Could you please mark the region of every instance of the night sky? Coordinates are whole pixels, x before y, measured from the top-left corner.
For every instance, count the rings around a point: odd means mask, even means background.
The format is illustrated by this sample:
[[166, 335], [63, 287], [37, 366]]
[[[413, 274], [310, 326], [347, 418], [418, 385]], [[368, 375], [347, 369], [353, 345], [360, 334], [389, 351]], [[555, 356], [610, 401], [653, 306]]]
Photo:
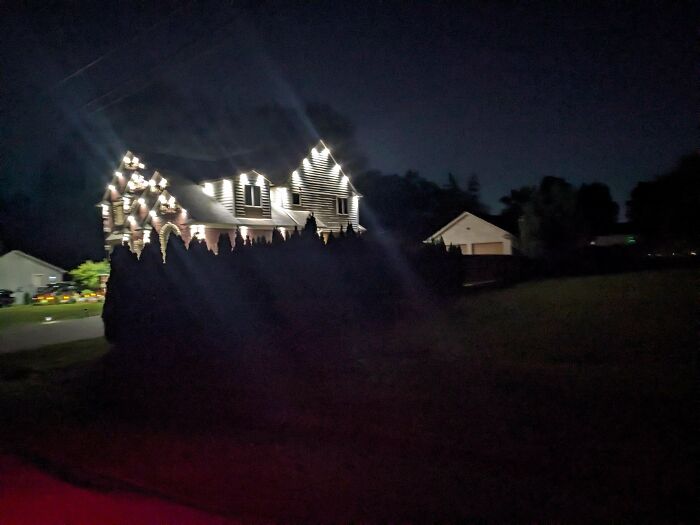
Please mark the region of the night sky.
[[[623, 205], [635, 183], [671, 168], [678, 157], [697, 147], [699, 109], [697, 14], [691, 3], [603, 3], [580, 8], [571, 3], [553, 4], [472, 3], [471, 7], [447, 3], [309, 3], [302, 7], [279, 3], [168, 5], [127, 7], [123, 2], [99, 2], [89, 8], [76, 3], [10, 9], [2, 19], [1, 77], [2, 159], [3, 191], [26, 190], [36, 184], [36, 174], [75, 133], [86, 143], [86, 155], [103, 159], [106, 166], [128, 147], [138, 151], [140, 144], [126, 144], [120, 128], [109, 120], [114, 111], [127, 107], [151, 121], [164, 111], [158, 101], [167, 96], [199, 116], [189, 133], [208, 126], [202, 101], [241, 109], [274, 103], [300, 111], [307, 102], [325, 103], [354, 123], [358, 144], [370, 167], [394, 174], [413, 168], [429, 179], [444, 183], [449, 170], [464, 182], [472, 172], [480, 176], [483, 200], [497, 213], [499, 198], [515, 187], [535, 183], [544, 175], [558, 175], [574, 183], [601, 181], [610, 185], [615, 199]], [[135, 102], [157, 88], [150, 105]], [[162, 125], [162, 137], [174, 132], [171, 125]], [[104, 183], [109, 173], [89, 174]]]

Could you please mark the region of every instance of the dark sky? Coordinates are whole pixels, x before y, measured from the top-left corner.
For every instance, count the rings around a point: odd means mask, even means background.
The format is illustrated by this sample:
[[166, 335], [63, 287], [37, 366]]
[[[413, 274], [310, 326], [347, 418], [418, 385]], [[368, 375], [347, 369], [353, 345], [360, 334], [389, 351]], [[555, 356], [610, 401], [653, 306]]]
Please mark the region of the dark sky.
[[[390, 173], [411, 169], [442, 183], [450, 170], [464, 181], [472, 172], [480, 175], [483, 200], [498, 212], [498, 198], [514, 187], [537, 182], [544, 175], [558, 175], [575, 183], [598, 180], [610, 184], [614, 197], [623, 204], [635, 182], [671, 168], [677, 158], [697, 147], [699, 105], [697, 15], [691, 3], [606, 2], [602, 4], [478, 2], [472, 4], [435, 2], [369, 3], [308, 2], [302, 7], [282, 3], [149, 5], [97, 2], [91, 7], [75, 4], [38, 4], [33, 8], [10, 8], [2, 20], [2, 47], [0, 55], [3, 183], [5, 189], [30, 186], [41, 163], [55, 155], [62, 141], [78, 131], [94, 154], [113, 159], [127, 145], [110, 121], [110, 112], [157, 85], [187, 105], [204, 99], [242, 108], [273, 103], [300, 109], [308, 101], [328, 104], [355, 123], [357, 139], [370, 167]], [[156, 103], [140, 111], [161, 111]], [[206, 113], [195, 126], [207, 126]]]

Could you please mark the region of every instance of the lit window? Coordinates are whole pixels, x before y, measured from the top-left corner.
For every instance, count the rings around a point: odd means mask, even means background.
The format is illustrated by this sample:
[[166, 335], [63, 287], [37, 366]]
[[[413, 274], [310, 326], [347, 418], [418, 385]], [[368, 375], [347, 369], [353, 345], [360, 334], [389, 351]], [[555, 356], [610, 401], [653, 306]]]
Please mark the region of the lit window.
[[343, 215], [347, 215], [348, 213], [348, 199], [346, 198], [339, 198], [341, 197], [337, 198], [337, 210], [338, 214]]
[[261, 194], [260, 187], [255, 185], [245, 185], [245, 205], [250, 206], [261, 207]]
[[292, 195], [292, 204], [295, 205], [300, 205], [300, 193], [296, 192], [293, 192]]

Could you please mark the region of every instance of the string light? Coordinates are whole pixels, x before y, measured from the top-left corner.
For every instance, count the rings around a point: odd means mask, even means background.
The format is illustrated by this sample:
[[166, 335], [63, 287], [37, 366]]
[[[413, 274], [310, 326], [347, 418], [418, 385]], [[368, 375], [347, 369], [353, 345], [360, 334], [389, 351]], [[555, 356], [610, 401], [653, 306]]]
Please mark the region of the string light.
[[117, 190], [116, 189], [114, 185], [112, 184], [110, 184], [107, 186], [108, 190], [113, 191]]
[[119, 171], [115, 171], [114, 175], [120, 178], [122, 177], [122, 172]]

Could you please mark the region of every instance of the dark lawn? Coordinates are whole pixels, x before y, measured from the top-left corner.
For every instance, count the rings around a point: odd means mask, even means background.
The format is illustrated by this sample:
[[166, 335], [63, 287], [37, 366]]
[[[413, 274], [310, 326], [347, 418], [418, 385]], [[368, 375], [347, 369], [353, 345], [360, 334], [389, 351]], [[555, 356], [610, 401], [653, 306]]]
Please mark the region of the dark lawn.
[[[89, 366], [89, 343], [61, 362], [55, 350], [0, 358], [1, 393], [0, 434], [4, 446], [88, 478], [105, 475], [204, 509], [236, 517], [284, 521], [425, 520], [487, 519], [501, 521], [696, 520], [693, 456], [698, 453], [693, 427], [697, 356], [697, 271], [671, 271], [542, 281], [465, 297], [431, 317], [414, 316], [393, 325], [357, 333], [345, 326], [346, 345], [332, 334], [316, 335], [314, 348], [305, 347], [300, 333], [288, 336], [298, 344], [291, 352], [276, 337], [263, 338], [233, 370], [216, 364], [170, 377], [165, 373], [144, 381], [113, 377], [103, 366]], [[95, 359], [104, 351], [104, 342], [94, 342]]]
[[61, 320], [82, 318], [88, 316], [101, 315], [104, 303], [99, 302], [95, 303], [72, 303], [52, 305], [17, 305], [0, 309], [0, 331], [20, 324], [44, 322], [45, 317], [50, 316], [55, 320]]

